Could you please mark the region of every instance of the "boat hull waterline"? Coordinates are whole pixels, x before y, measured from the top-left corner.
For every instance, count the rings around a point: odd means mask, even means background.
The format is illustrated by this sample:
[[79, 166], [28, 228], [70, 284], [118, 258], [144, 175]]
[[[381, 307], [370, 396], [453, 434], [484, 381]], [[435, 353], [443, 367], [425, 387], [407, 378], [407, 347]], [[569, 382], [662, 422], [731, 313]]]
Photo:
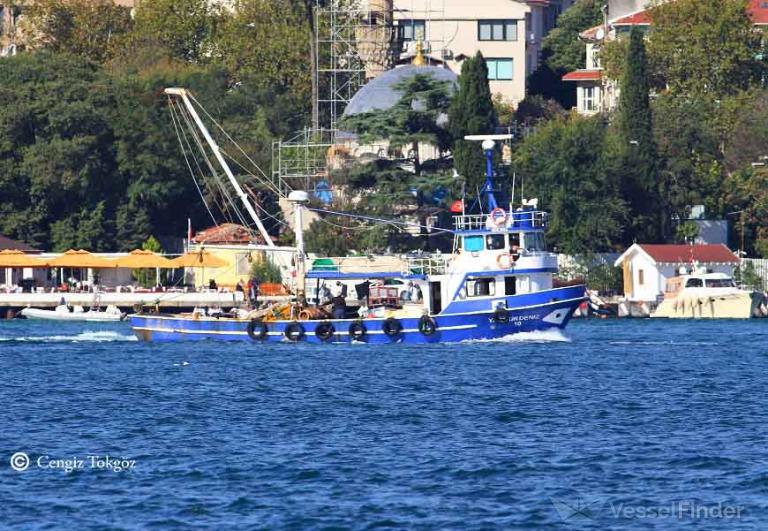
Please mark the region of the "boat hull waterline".
[[[583, 290], [571, 289], [573, 297], [536, 305], [508, 309], [505, 318], [505, 322], [499, 322], [496, 313], [491, 311], [456, 314], [444, 314], [433, 316], [435, 331], [427, 335], [419, 328], [421, 317], [409, 317], [397, 319], [402, 328], [397, 334], [387, 335], [384, 330], [385, 318], [312, 320], [308, 321], [277, 320], [263, 323], [268, 327], [264, 339], [256, 339], [248, 333], [249, 320], [204, 318], [194, 319], [187, 317], [137, 314], [129, 316], [132, 328], [139, 339], [147, 341], [162, 342], [209, 340], [276, 342], [295, 341], [313, 343], [348, 343], [356, 341], [374, 344], [399, 343], [431, 343], [497, 339], [516, 333], [565, 328], [575, 310], [584, 299]], [[333, 324], [334, 333], [324, 340], [316, 335], [317, 326]], [[285, 329], [300, 323], [302, 333], [300, 339], [288, 339]], [[366, 333], [354, 340], [349, 328], [356, 323], [363, 323]]]

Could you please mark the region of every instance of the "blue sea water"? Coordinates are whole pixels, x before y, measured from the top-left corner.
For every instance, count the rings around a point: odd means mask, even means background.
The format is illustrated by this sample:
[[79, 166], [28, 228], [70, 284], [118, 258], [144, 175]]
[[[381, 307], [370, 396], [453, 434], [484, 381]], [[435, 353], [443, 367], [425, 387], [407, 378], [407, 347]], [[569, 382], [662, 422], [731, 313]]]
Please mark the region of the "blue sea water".
[[[710, 322], [615, 320], [573, 322], [565, 333], [538, 333], [500, 341], [428, 346], [324, 346], [239, 343], [149, 344], [134, 341], [127, 325], [0, 321], [0, 527], [11, 529], [361, 529], [384, 528], [439, 529], [768, 529], [768, 321]], [[29, 455], [27, 470], [14, 471], [9, 460], [16, 451]]]

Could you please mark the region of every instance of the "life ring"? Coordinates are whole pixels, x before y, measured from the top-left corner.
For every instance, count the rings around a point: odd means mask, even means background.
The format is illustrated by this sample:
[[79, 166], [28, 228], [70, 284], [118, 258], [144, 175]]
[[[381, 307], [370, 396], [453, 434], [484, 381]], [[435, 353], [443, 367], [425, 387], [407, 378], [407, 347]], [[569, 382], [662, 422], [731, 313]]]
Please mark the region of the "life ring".
[[350, 326], [348, 331], [351, 339], [356, 341], [360, 341], [367, 335], [367, 330], [363, 322], [359, 321], [354, 321]]
[[325, 321], [318, 324], [315, 329], [315, 333], [316, 337], [322, 341], [327, 341], [335, 334], [335, 329], [333, 325], [330, 321]]
[[418, 328], [421, 333], [426, 336], [430, 336], [436, 332], [437, 328], [437, 324], [435, 320], [430, 316], [424, 315], [419, 320]]
[[300, 341], [305, 335], [305, 331], [304, 326], [297, 322], [293, 322], [288, 324], [284, 330], [284, 335], [289, 341], [296, 342]]
[[310, 320], [311, 316], [310, 314], [307, 310], [303, 310], [299, 312], [298, 316], [299, 320], [303, 321]]
[[514, 261], [511, 255], [507, 253], [502, 254], [498, 255], [496, 260], [497, 264], [500, 269], [509, 269], [513, 267]]
[[492, 319], [496, 323], [505, 324], [509, 322], [509, 311], [505, 308], [499, 306], [494, 313]]
[[488, 217], [488, 222], [498, 227], [503, 227], [507, 224], [508, 214], [501, 208], [497, 207], [492, 209]]
[[399, 335], [402, 331], [403, 327], [399, 320], [393, 317], [390, 317], [383, 321], [382, 325], [382, 329], [385, 335], [389, 337], [394, 337]]
[[247, 333], [251, 339], [256, 340], [261, 340], [265, 339], [268, 333], [268, 327], [262, 320], [258, 319], [252, 319], [247, 326]]

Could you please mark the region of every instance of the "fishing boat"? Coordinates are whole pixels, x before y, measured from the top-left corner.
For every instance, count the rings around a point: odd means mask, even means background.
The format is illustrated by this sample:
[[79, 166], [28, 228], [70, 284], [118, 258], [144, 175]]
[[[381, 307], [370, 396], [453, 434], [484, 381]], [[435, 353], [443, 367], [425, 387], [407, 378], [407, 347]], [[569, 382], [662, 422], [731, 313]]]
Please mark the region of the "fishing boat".
[[681, 275], [668, 280], [664, 298], [655, 311], [651, 313], [651, 317], [676, 318], [728, 318], [745, 319], [764, 316], [766, 314], [763, 293], [749, 292], [738, 288], [732, 277], [722, 273], [710, 273], [703, 269], [693, 267], [691, 272], [683, 270]]
[[114, 322], [123, 320], [128, 316], [117, 307], [110, 305], [104, 310], [90, 309], [86, 310], [80, 305], [70, 306], [64, 304], [56, 306], [55, 310], [48, 310], [28, 307], [21, 310], [20, 315], [25, 318], [30, 319], [42, 319], [64, 321]]
[[[343, 258], [309, 261], [304, 250], [303, 219], [310, 199], [306, 191], [294, 190], [287, 196], [294, 208], [295, 248], [291, 248], [294, 267], [292, 273], [294, 297], [292, 301], [252, 312], [234, 312], [212, 315], [200, 311], [174, 315], [136, 314], [129, 316], [132, 328], [139, 339], [149, 341], [224, 340], [254, 342], [365, 343], [431, 343], [497, 339], [515, 333], [565, 328], [575, 310], [585, 299], [585, 285], [553, 288], [553, 276], [558, 270], [557, 256], [545, 249], [544, 236], [548, 219], [547, 213], [539, 210], [536, 200], [523, 201], [516, 207], [510, 202], [506, 209], [497, 202], [493, 179], [493, 157], [496, 140], [507, 139], [508, 135], [467, 136], [471, 141], [480, 141], [486, 156], [486, 178], [479, 207], [480, 213], [456, 215], [452, 229], [453, 247], [450, 253], [418, 253], [381, 260], [348, 260]], [[231, 172], [184, 89], [167, 89], [166, 93], [179, 98], [191, 121], [196, 123], [257, 227], [262, 228], [254, 209]], [[306, 298], [308, 282], [336, 282], [355, 285], [356, 297], [338, 298], [329, 305], [317, 300], [312, 304]], [[397, 287], [388, 284], [396, 281], [403, 282], [416, 297], [402, 297]], [[265, 250], [278, 252], [286, 250], [267, 245]], [[269, 236], [264, 234], [265, 241], [271, 244]]]

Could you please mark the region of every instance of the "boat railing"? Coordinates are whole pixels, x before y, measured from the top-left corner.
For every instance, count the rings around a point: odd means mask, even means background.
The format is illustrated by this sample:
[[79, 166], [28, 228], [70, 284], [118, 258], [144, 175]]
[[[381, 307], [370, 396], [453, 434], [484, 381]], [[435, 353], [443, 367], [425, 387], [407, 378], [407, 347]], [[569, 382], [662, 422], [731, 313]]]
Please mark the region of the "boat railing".
[[[546, 228], [548, 221], [548, 213], [543, 211], [531, 210], [518, 210], [507, 214], [506, 219], [503, 224], [497, 225], [490, 224], [497, 230], [506, 228], [509, 229], [519, 229]], [[457, 231], [489, 230], [488, 214], [470, 214], [468, 215], [454, 216], [454, 226]]]
[[419, 275], [441, 275], [446, 273], [448, 260], [449, 255], [430, 255], [432, 256], [420, 257], [410, 257], [407, 259], [408, 267], [407, 273]]

